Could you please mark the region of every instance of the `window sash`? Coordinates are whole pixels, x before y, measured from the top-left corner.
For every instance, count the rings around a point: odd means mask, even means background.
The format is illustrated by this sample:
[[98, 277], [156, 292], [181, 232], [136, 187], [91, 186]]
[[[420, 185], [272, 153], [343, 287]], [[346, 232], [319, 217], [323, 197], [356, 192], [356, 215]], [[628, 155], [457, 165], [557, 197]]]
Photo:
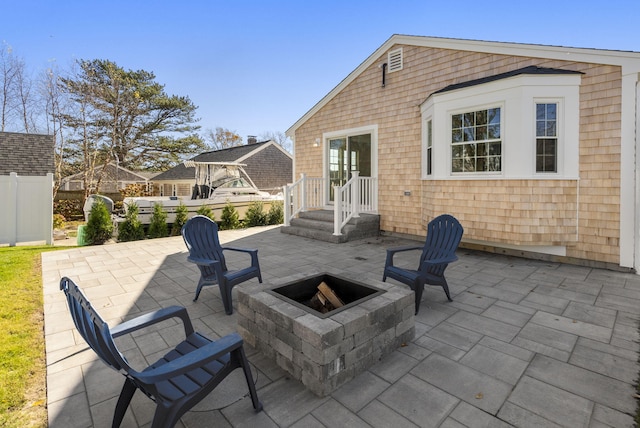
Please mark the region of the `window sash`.
[[432, 121], [433, 120], [429, 119], [426, 124], [427, 128], [426, 132], [427, 134], [427, 161], [426, 159], [427, 165], [427, 175], [432, 175], [432, 168], [433, 144]]
[[502, 171], [501, 107], [496, 107], [451, 115], [451, 173], [493, 173]]
[[535, 127], [536, 139], [536, 157], [536, 173], [557, 173], [558, 157], [558, 103], [536, 103], [536, 123]]

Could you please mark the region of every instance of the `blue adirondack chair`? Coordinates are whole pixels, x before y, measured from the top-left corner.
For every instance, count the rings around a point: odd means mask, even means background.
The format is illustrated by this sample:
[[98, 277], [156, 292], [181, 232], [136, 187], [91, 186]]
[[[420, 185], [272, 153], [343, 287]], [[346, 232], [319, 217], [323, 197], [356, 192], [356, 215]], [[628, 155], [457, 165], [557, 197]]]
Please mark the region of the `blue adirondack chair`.
[[[201, 215], [196, 215], [188, 220], [183, 227], [181, 232], [189, 253], [187, 260], [197, 265], [201, 273], [194, 300], [197, 300], [203, 286], [214, 285], [218, 283], [226, 314], [231, 315], [233, 311], [232, 302], [232, 290], [234, 286], [255, 277], [262, 283], [261, 273], [256, 249], [246, 249], [231, 247], [221, 247], [218, 235], [218, 225], [208, 217]], [[225, 259], [224, 251], [231, 251], [247, 253], [251, 256], [251, 265], [243, 269], [232, 271], [228, 270]]]
[[[452, 215], [444, 214], [432, 220], [427, 227], [426, 243], [422, 246], [411, 246], [388, 249], [382, 281], [386, 281], [387, 277], [392, 278], [409, 286], [415, 293], [415, 313], [418, 314], [425, 284], [441, 286], [444, 290], [449, 301], [452, 301], [448, 285], [444, 273], [448, 265], [458, 259], [455, 252], [461, 240], [464, 231], [462, 225]], [[394, 257], [397, 253], [412, 250], [422, 250], [419, 265], [415, 270], [394, 266]]]
[[[157, 403], [152, 428], [173, 427], [180, 417], [209, 394], [228, 375], [238, 367], [243, 369], [255, 412], [262, 411], [262, 405], [258, 399], [250, 368], [244, 352], [242, 339], [236, 332], [213, 341], [194, 331], [191, 321], [184, 307], [172, 306], [129, 320], [111, 329], [94, 309], [84, 294], [71, 279], [63, 277], [59, 286], [65, 293], [72, 318], [79, 333], [105, 364], [126, 377], [125, 382], [116, 406], [112, 427], [119, 427], [136, 390], [139, 389]], [[113, 339], [171, 318], [181, 318], [184, 327], [185, 339], [158, 361], [141, 371], [132, 368], [116, 346]]]

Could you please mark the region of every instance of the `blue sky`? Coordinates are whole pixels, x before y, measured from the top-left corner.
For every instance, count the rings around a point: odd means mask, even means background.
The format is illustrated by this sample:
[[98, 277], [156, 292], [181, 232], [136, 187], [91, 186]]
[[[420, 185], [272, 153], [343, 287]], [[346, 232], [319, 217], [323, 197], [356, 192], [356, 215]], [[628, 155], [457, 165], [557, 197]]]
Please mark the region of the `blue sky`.
[[35, 73], [54, 64], [65, 70], [74, 60], [109, 59], [126, 69], [152, 71], [169, 95], [189, 96], [198, 108], [199, 124], [205, 129], [220, 126], [237, 132], [244, 138], [270, 131], [284, 132], [390, 37], [399, 34], [621, 50], [640, 51], [639, 0], [611, 0], [606, 2], [565, 0], [507, 1], [499, 0], [451, 1], [371, 0], [367, 1], [301, 0], [292, 1], [144, 0], [0, 0], [0, 41], [12, 47], [13, 53], [24, 60], [29, 70]]

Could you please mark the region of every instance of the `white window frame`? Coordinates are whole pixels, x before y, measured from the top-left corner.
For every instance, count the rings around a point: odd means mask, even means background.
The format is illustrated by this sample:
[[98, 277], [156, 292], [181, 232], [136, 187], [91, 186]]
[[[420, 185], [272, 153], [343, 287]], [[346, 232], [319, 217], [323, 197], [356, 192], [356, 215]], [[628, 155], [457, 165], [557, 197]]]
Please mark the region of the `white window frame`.
[[[455, 176], [468, 175], [480, 175], [484, 176], [489, 175], [501, 175], [504, 167], [504, 139], [502, 135], [503, 125], [503, 108], [501, 104], [491, 105], [483, 106], [478, 108], [476, 107], [469, 109], [462, 109], [458, 111], [454, 111], [450, 112], [448, 121], [449, 141], [450, 161], [449, 168], [451, 175]], [[500, 138], [501, 152], [500, 159], [501, 169], [498, 171], [484, 171], [462, 172], [452, 172], [453, 164], [453, 158], [451, 154], [454, 143], [453, 142], [451, 136], [453, 128], [452, 120], [453, 116], [468, 113], [472, 113], [491, 109], [500, 109]]]
[[[559, 167], [562, 163], [561, 159], [564, 151], [560, 148], [565, 146], [562, 140], [564, 134], [562, 130], [564, 123], [564, 113], [563, 100], [560, 98], [535, 98], [533, 101], [533, 119], [534, 123], [533, 136], [533, 169], [536, 174], [543, 176], [552, 176], [558, 174]], [[556, 172], [542, 171], [537, 171], [536, 161], [537, 153], [537, 139], [538, 139], [535, 122], [537, 120], [536, 115], [536, 109], [539, 104], [557, 104], [556, 133]]]
[[[431, 176], [433, 172], [433, 120], [431, 116], [424, 119], [423, 132], [426, 134], [423, 139], [424, 143], [424, 147], [425, 159], [424, 163], [425, 173], [427, 176]], [[429, 163], [432, 166], [429, 169]], [[429, 150], [431, 151], [429, 154]]]
[[[371, 134], [371, 177], [377, 178], [378, 174], [378, 124], [373, 124], [359, 127], [348, 128], [335, 131], [325, 132], [322, 135], [322, 150], [323, 179], [328, 182], [330, 178], [329, 175], [329, 171], [328, 144], [331, 139], [340, 138], [346, 138], [359, 135], [367, 134]], [[330, 205], [329, 197], [329, 192], [327, 191], [324, 196], [324, 203], [328, 208]]]
[[[577, 179], [579, 175], [579, 89], [581, 76], [576, 74], [524, 74], [495, 81], [439, 93], [433, 94], [421, 105], [422, 123], [422, 179], [547, 179], [551, 178], [566, 179]], [[451, 173], [451, 117], [455, 114], [480, 110], [501, 107], [502, 172], [483, 172]], [[558, 131], [558, 164], [556, 173], [537, 173], [535, 166], [535, 104], [546, 101], [557, 103], [559, 120]], [[432, 118], [432, 175], [427, 175], [426, 124], [427, 118]]]

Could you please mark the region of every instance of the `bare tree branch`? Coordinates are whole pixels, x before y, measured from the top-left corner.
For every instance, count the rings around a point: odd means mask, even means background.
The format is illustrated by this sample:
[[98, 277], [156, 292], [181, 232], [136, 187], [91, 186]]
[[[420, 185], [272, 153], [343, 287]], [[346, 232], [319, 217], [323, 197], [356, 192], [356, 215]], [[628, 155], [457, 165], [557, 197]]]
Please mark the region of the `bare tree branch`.
[[241, 136], [234, 131], [224, 128], [220, 127], [216, 127], [215, 130], [209, 129], [205, 130], [204, 138], [207, 142], [210, 147], [214, 150], [219, 150], [231, 147], [243, 145], [243, 141]]

